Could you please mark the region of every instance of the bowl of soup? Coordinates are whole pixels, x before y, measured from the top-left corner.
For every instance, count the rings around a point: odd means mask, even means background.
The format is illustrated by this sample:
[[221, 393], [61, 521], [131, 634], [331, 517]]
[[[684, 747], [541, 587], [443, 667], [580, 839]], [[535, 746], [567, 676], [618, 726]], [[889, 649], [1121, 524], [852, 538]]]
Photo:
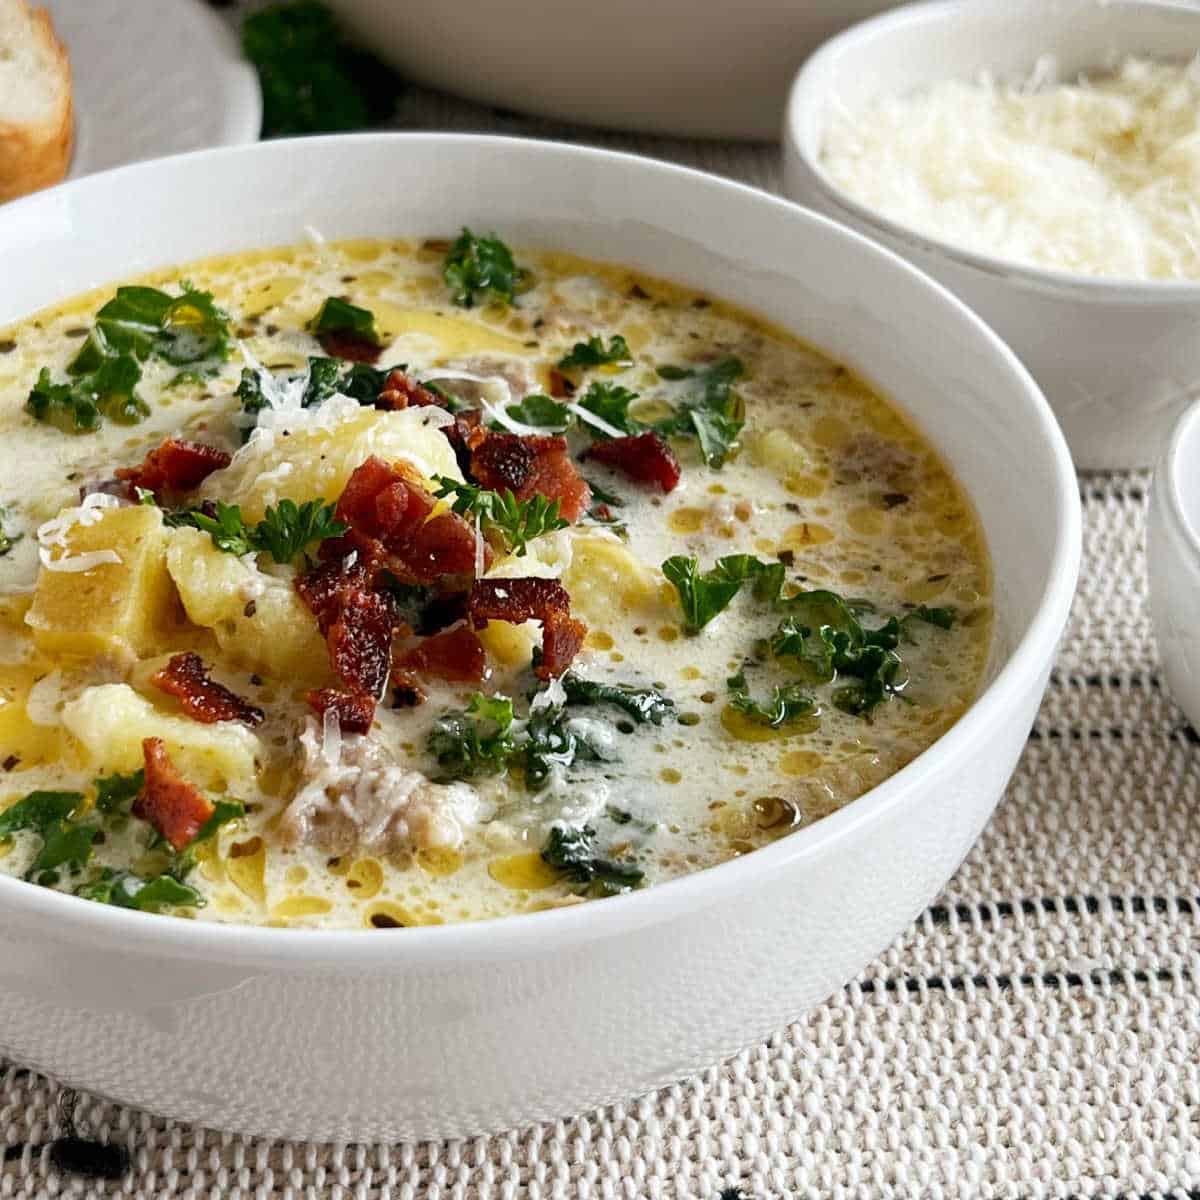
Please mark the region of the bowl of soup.
[[1200, 385], [1200, 353], [1194, 331], [1200, 312], [1200, 225], [1194, 203], [1200, 106], [1200, 11], [1191, 6], [1142, 0], [1077, 0], [1029, 9], [1016, 21], [1008, 3], [933, 0], [869, 19], [832, 38], [809, 59], [796, 77], [784, 123], [786, 193], [898, 251], [960, 296], [1012, 346], [1048, 396], [1080, 468], [1113, 469], [1151, 466], [1165, 450], [1171, 429]]
[[861, 237], [750, 189], [635, 157], [504, 138], [392, 135], [271, 144], [141, 164], [9, 206], [0, 219], [0, 246], [11, 281], [0, 309], [0, 379], [7, 458], [1, 563], [0, 1048], [65, 1080], [179, 1118], [276, 1136], [375, 1139], [460, 1136], [565, 1114], [656, 1087], [760, 1039], [838, 988], [931, 900], [972, 844], [1009, 778], [1037, 708], [1071, 599], [1079, 552], [1079, 503], [1064, 441], [1038, 389], [995, 335], [936, 284]]

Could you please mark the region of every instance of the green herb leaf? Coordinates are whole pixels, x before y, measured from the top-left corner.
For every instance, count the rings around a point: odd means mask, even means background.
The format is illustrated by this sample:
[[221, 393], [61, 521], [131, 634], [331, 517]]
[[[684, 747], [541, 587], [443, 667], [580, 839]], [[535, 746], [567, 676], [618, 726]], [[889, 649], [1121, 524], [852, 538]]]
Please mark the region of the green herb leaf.
[[255, 548], [251, 540], [251, 532], [245, 524], [238, 505], [228, 505], [219, 500], [215, 502], [216, 516], [211, 516], [197, 508], [184, 514], [179, 514], [178, 522], [190, 524], [209, 534], [218, 549], [241, 556], [252, 552]]
[[41, 833], [57, 822], [65, 820], [84, 800], [82, 793], [66, 791], [34, 791], [0, 813], [0, 837], [5, 837], [17, 832], [28, 830]]
[[146, 879], [128, 871], [104, 868], [98, 878], [75, 889], [75, 894], [87, 899], [115, 906], [143, 911], [175, 907], [203, 907], [207, 901], [199, 891], [168, 874], [163, 874]]
[[727, 680], [727, 686], [730, 692], [730, 703], [733, 708], [756, 722], [774, 729], [802, 718], [815, 715], [819, 710], [815, 698], [805, 690], [801, 684], [793, 683], [775, 687], [770, 701], [764, 705], [753, 700], [749, 693], [744, 671]]
[[677, 381], [695, 376], [695, 368], [686, 368], [675, 365], [661, 365], [656, 368], [656, 374], [662, 379], [670, 381]]
[[328, 6], [316, 0], [272, 4], [247, 16], [242, 25], [242, 50], [258, 71], [263, 97], [262, 137], [358, 130], [386, 119], [392, 113], [401, 85], [398, 75], [374, 56], [346, 43]]
[[697, 559], [674, 555], [662, 564], [663, 574], [676, 589], [684, 616], [684, 630], [690, 634], [696, 633], [729, 605], [747, 581], [754, 581], [756, 597], [769, 600], [773, 589], [776, 594], [783, 581], [783, 565], [776, 563], [764, 563], [749, 555], [734, 555], [720, 558], [709, 572], [700, 573]]
[[573, 415], [567, 407], [548, 396], [540, 394], [530, 394], [518, 403], [509, 405], [506, 410], [507, 414], [515, 420], [555, 434], [564, 432], [573, 421]]
[[596, 849], [596, 830], [586, 825], [581, 828], [554, 826], [550, 831], [541, 854], [543, 861], [560, 872], [563, 878], [580, 890], [596, 896], [612, 896], [638, 888], [644, 882], [644, 871], [634, 863], [601, 856]]
[[452, 245], [443, 264], [443, 277], [450, 289], [454, 303], [469, 308], [481, 299], [510, 304], [514, 302], [516, 291], [530, 273], [516, 265], [510, 249], [493, 234], [480, 238], [464, 227], [461, 234]]
[[653, 428], [663, 436], [696, 436], [704, 462], [711, 468], [720, 469], [735, 446], [745, 421], [744, 406], [731, 385], [745, 374], [741, 360], [733, 356], [726, 356], [706, 366], [690, 371], [679, 368], [659, 368], [659, 375], [664, 369], [681, 374], [668, 374], [666, 378], [695, 378], [700, 386], [698, 391], [684, 400], [673, 415], [656, 423]]
[[158, 289], [141, 286], [119, 287], [114, 297], [97, 312], [95, 328], [67, 370], [72, 374], [85, 374], [96, 370], [99, 358], [125, 353], [141, 361], [153, 355], [177, 365], [227, 358], [229, 342], [229, 316], [218, 308], [211, 293], [196, 290], [189, 282], [183, 280], [181, 295], [173, 296]]
[[538, 791], [550, 781], [556, 766], [564, 769], [581, 760], [599, 761], [612, 757], [603, 745], [571, 728], [561, 709], [550, 706], [531, 712], [524, 734], [524, 739], [519, 747], [526, 785], [530, 791]]
[[516, 749], [510, 730], [514, 719], [512, 699], [501, 696], [490, 697], [474, 692], [467, 710], [447, 712], [438, 718], [428, 738], [427, 747], [441, 768], [443, 779], [463, 779], [500, 773], [506, 769]]
[[251, 542], [255, 549], [269, 553], [276, 563], [288, 564], [313, 543], [340, 536], [347, 531], [348, 526], [334, 518], [335, 506], [319, 500], [310, 500], [297, 507], [294, 501], [284, 498], [277, 506], [265, 508], [263, 519], [256, 527], [251, 536]]
[[94, 780], [97, 794], [96, 807], [100, 813], [116, 815], [128, 815], [133, 801], [144, 787], [144, 770], [140, 769], [128, 774], [117, 773]]
[[305, 327], [315, 335], [330, 333], [346, 333], [377, 347], [382, 343], [375, 327], [374, 313], [333, 296], [327, 297], [316, 314]]
[[562, 675], [560, 681], [565, 691], [567, 705], [611, 705], [621, 710], [637, 723], [662, 724], [664, 720], [675, 715], [675, 703], [655, 688], [639, 688], [626, 684], [612, 685], [583, 678], [569, 671]]
[[571, 351], [559, 361], [558, 367], [563, 370], [592, 367], [609, 364], [623, 364], [627, 366], [632, 363], [632, 356], [623, 336], [615, 335], [610, 339], [609, 347], [605, 347], [602, 337], [594, 335], [585, 342], [576, 343]]
[[434, 476], [434, 482], [439, 486], [434, 495], [438, 498], [454, 497], [451, 508], [459, 515], [478, 514], [483, 525], [498, 532], [511, 553], [524, 557], [529, 542], [540, 536], [568, 526], [569, 522], [560, 517], [560, 502], [537, 493], [524, 501], [518, 501], [512, 491], [497, 492], [442, 476]]
[[100, 428], [103, 415], [121, 424], [134, 424], [149, 414], [149, 407], [136, 395], [135, 388], [141, 377], [141, 368], [132, 356], [121, 354], [103, 360], [94, 373], [79, 377], [68, 383], [54, 384], [49, 368], [43, 368], [26, 401], [25, 410], [36, 420], [53, 425], [65, 432], [92, 432]]
[[914, 619], [947, 631], [953, 628], [958, 612], [952, 607], [928, 607], [924, 605], [920, 605], [903, 619], [902, 625]]
[[85, 866], [91, 857], [93, 841], [100, 832], [98, 826], [80, 824], [60, 819], [42, 830], [43, 843], [39, 852], [26, 873], [26, 880], [40, 881], [43, 875], [60, 867], [66, 867], [70, 873], [75, 874]]
[[[627, 435], [635, 435], [645, 431], [647, 426], [630, 417], [628, 411], [631, 404], [638, 399], [638, 394], [620, 385], [595, 380], [578, 400], [579, 405]], [[594, 439], [610, 436], [590, 425], [588, 431]]]

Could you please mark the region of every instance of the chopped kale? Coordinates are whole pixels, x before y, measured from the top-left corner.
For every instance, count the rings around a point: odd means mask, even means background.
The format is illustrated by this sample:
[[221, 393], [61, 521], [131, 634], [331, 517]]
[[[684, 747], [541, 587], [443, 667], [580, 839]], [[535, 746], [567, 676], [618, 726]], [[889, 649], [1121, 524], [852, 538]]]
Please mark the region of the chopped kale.
[[580, 891], [595, 896], [611, 896], [634, 890], [644, 882], [644, 871], [634, 863], [601, 856], [596, 849], [596, 830], [586, 825], [581, 828], [553, 826], [541, 853], [542, 860], [561, 873], [562, 878]]
[[154, 355], [178, 366], [209, 360], [222, 360], [227, 357], [229, 345], [229, 316], [217, 307], [211, 293], [199, 291], [183, 280], [180, 296], [173, 296], [159, 289], [142, 286], [119, 287], [114, 296], [97, 313], [94, 327], [67, 371], [73, 375], [93, 374], [104, 360], [123, 353], [141, 361]]
[[[646, 426], [630, 417], [628, 411], [630, 405], [638, 399], [638, 394], [620, 385], [595, 380], [578, 400], [580, 406], [621, 431], [626, 435], [635, 435], [645, 431]], [[589, 424], [588, 431], [595, 439], [609, 436]]]
[[356, 130], [384, 120], [391, 114], [402, 84], [395, 73], [374, 56], [347, 44], [329, 7], [318, 0], [297, 0], [270, 5], [246, 16], [242, 26], [242, 50], [258, 71], [263, 97], [263, 138]]
[[776, 595], [783, 582], [785, 569], [781, 563], [764, 563], [749, 555], [733, 555], [718, 559], [711, 571], [700, 573], [696, 559], [674, 555], [662, 564], [663, 574], [676, 589], [683, 613], [685, 633], [695, 634], [729, 605], [747, 581], [753, 581], [756, 598], [769, 599]]
[[682, 368], [658, 368], [660, 376], [668, 379], [694, 378], [700, 387], [684, 399], [672, 415], [654, 424], [654, 430], [664, 436], [695, 436], [706, 465], [717, 470], [722, 466], [735, 445], [745, 422], [744, 407], [740, 397], [733, 389], [733, 384], [745, 374], [743, 364], [735, 356], [727, 356], [703, 367], [690, 370]]
[[560, 679], [569, 705], [612, 705], [625, 713], [638, 724], [649, 723], [660, 726], [666, 718], [675, 716], [675, 703], [654, 687], [638, 688], [631, 685], [613, 685], [582, 678], [569, 670]]
[[147, 879], [125, 870], [116, 870], [105, 867], [97, 878], [76, 888], [75, 894], [87, 899], [119, 907], [145, 911], [184, 906], [189, 907], [204, 907], [204, 896], [194, 888], [169, 874], [161, 874]]
[[356, 339], [377, 347], [382, 344], [375, 326], [375, 318], [372, 312], [331, 295], [325, 299], [317, 313], [308, 323], [306, 328], [318, 337], [324, 334], [350, 334]]
[[0, 812], [0, 837], [7, 837], [17, 832], [30, 831], [41, 833], [55, 823], [65, 820], [84, 800], [82, 793], [66, 791], [35, 791]]
[[117, 773], [95, 779], [95, 785], [97, 794], [96, 807], [99, 812], [111, 815], [124, 816], [129, 814], [133, 801], [144, 786], [144, 771], [140, 769], [128, 774]]
[[149, 407], [136, 395], [135, 388], [141, 377], [141, 368], [132, 356], [121, 354], [103, 360], [94, 373], [78, 377], [67, 383], [54, 383], [49, 368], [42, 368], [25, 404], [25, 411], [35, 419], [70, 433], [92, 432], [100, 428], [104, 416], [123, 424], [135, 423], [150, 413]]
[[754, 700], [750, 695], [744, 672], [740, 672], [727, 680], [731, 707], [758, 723], [775, 728], [805, 717], [816, 715], [819, 710], [815, 698], [805, 690], [801, 684], [793, 683], [775, 687], [770, 701], [764, 705]]
[[558, 367], [563, 370], [592, 367], [602, 365], [616, 364], [631, 365], [632, 357], [623, 335], [613, 335], [607, 348], [601, 337], [597, 335], [591, 337], [585, 342], [576, 343], [571, 351], [559, 361]]
[[[548, 433], [558, 434], [566, 431], [573, 421], [573, 415], [567, 407], [548, 396], [540, 394], [532, 394], [525, 397], [518, 403], [509, 405], [506, 410], [508, 416], [515, 420], [535, 427]], [[494, 423], [495, 427], [500, 428], [499, 423]]]
[[438, 718], [428, 739], [428, 748], [442, 770], [442, 777], [448, 779], [463, 779], [500, 773], [506, 769], [516, 747], [511, 731], [514, 719], [512, 699], [500, 696], [490, 697], [475, 692], [466, 711], [447, 712]]
[[99, 831], [97, 826], [78, 824], [70, 820], [71, 815], [82, 803], [84, 798], [80, 793], [64, 791], [34, 791], [0, 813], [0, 837], [8, 837], [17, 832], [28, 831], [40, 836], [41, 845], [24, 878], [37, 882], [57, 882], [56, 868], [65, 867], [72, 873], [77, 873], [88, 861], [92, 852], [92, 842]]
[[480, 238], [465, 227], [450, 249], [443, 264], [443, 276], [451, 292], [454, 303], [469, 308], [481, 300], [512, 304], [519, 286], [528, 278], [528, 272], [516, 264], [508, 247], [493, 234]]

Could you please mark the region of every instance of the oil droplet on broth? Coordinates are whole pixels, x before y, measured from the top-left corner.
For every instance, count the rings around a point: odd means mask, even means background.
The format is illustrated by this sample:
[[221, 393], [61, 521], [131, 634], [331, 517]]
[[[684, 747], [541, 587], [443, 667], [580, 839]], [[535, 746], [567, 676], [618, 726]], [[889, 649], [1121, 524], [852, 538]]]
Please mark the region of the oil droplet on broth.
[[552, 886], [559, 881], [558, 872], [543, 860], [540, 854], [533, 852], [495, 859], [488, 865], [488, 873], [496, 882], [507, 888], [526, 891], [541, 890]]
[[783, 774], [795, 777], [800, 777], [810, 774], [821, 766], [824, 761], [824, 756], [815, 751], [807, 750], [796, 750], [784, 754], [779, 761], [779, 769]]

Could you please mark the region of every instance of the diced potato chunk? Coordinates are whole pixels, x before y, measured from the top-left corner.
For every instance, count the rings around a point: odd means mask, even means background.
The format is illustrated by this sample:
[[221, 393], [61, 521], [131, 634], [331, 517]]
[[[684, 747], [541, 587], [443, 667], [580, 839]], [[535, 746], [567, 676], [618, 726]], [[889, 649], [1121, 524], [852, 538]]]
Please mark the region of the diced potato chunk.
[[781, 479], [812, 469], [812, 461], [806, 450], [796, 438], [785, 429], [776, 428], [750, 438], [750, 451], [755, 462], [770, 469]]
[[489, 621], [478, 635], [487, 653], [503, 666], [512, 668], [528, 666], [534, 648], [540, 644], [542, 636], [540, 623], [531, 620], [520, 624], [514, 624], [502, 621]]
[[611, 625], [615, 615], [637, 612], [651, 613], [663, 606], [659, 580], [619, 542], [605, 538], [584, 536], [574, 539], [572, 562], [562, 576], [563, 583], [571, 597], [572, 613], [592, 625], [604, 628]]
[[248, 444], [230, 467], [212, 474], [200, 490], [205, 496], [239, 504], [247, 521], [260, 521], [266, 508], [287, 497], [298, 503], [318, 498], [336, 502], [352, 472], [372, 454], [388, 461], [405, 460], [427, 479], [437, 474], [462, 478], [450, 442], [431, 421], [430, 410], [418, 407], [389, 413], [359, 407], [344, 412], [335, 400], [300, 416], [296, 427], [286, 436], [279, 432]]
[[59, 755], [60, 731], [57, 727], [38, 724], [30, 719], [26, 706], [29, 691], [38, 677], [46, 671], [44, 666], [21, 664], [17, 665], [0, 665], [0, 760], [17, 759], [10, 769], [18, 771], [57, 759]]
[[143, 765], [142, 739], [161, 737], [173, 761], [187, 779], [203, 788], [232, 790], [253, 785], [257, 759], [261, 757], [262, 748], [257, 736], [240, 724], [225, 721], [209, 725], [161, 711], [127, 684], [106, 684], [86, 689], [78, 698], [67, 703], [62, 711], [63, 725], [81, 743], [96, 773], [134, 771]]
[[118, 553], [121, 563], [105, 563], [83, 572], [64, 572], [41, 568], [34, 600], [26, 619], [38, 646], [46, 652], [92, 657], [106, 655], [122, 662], [154, 652], [174, 614], [174, 590], [166, 566], [166, 532], [159, 509], [148, 505], [107, 509], [99, 520], [89, 526], [77, 525], [67, 535], [68, 551], [72, 556], [107, 549]]
[[311, 687], [331, 681], [327, 649], [314, 617], [288, 580], [266, 575], [236, 556], [217, 549], [208, 534], [190, 527], [171, 531], [167, 553], [167, 568], [177, 587], [189, 620], [212, 630], [223, 652], [237, 665], [285, 683]]

